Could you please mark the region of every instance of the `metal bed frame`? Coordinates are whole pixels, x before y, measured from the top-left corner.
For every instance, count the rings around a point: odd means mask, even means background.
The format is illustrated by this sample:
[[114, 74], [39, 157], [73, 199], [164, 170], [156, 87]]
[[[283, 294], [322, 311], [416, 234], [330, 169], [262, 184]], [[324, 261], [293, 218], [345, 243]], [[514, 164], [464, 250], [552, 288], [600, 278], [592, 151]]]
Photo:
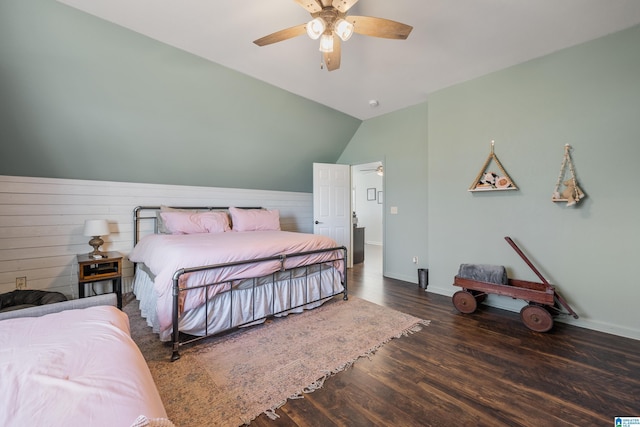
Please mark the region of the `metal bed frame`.
[[[348, 300], [347, 283], [347, 249], [343, 246], [333, 248], [277, 255], [269, 257], [180, 269], [173, 274], [172, 297], [172, 352], [171, 361], [180, 359], [179, 350], [181, 346], [259, 321], [302, 307], [309, 304], [327, 300], [343, 293], [343, 300]], [[186, 288], [180, 288], [179, 284], [180, 278], [184, 274], [224, 268], [254, 263], [280, 261], [280, 271], [271, 274], [272, 303], [270, 313], [264, 316], [256, 317], [255, 306], [255, 290], [268, 284], [257, 284], [258, 277], [244, 279], [252, 281], [252, 299], [253, 303], [251, 319], [235, 326], [233, 322], [233, 313], [234, 295], [236, 291], [232, 288], [222, 293], [230, 293], [230, 301], [229, 328], [210, 333], [207, 319], [209, 318], [209, 288], [229, 282], [224, 281]], [[343, 291], [323, 296], [321, 282], [319, 298], [309, 300], [292, 307], [291, 285], [294, 269], [306, 268], [304, 276], [305, 295], [309, 295], [308, 288], [309, 269], [317, 266], [322, 280], [322, 270], [326, 264], [342, 261], [342, 279]], [[205, 334], [201, 336], [181, 336], [179, 329], [179, 309], [180, 293], [203, 288], [205, 292], [205, 309], [204, 316]], [[154, 233], [157, 233], [158, 226], [156, 213], [162, 208], [158, 206], [139, 206], [134, 208], [133, 217], [134, 226], [133, 230], [134, 240], [134, 246], [138, 243], [140, 230], [139, 223], [144, 220], [152, 220], [154, 224]], [[275, 312], [276, 274], [287, 273], [290, 284], [288, 302], [285, 309]], [[320, 253], [332, 253], [336, 256], [332, 259], [303, 266], [287, 269], [284, 264], [288, 259]], [[206, 211], [228, 210], [228, 207], [172, 207], [174, 209]], [[154, 211], [154, 216], [143, 216], [144, 211]], [[253, 207], [240, 207], [244, 209], [262, 209]]]

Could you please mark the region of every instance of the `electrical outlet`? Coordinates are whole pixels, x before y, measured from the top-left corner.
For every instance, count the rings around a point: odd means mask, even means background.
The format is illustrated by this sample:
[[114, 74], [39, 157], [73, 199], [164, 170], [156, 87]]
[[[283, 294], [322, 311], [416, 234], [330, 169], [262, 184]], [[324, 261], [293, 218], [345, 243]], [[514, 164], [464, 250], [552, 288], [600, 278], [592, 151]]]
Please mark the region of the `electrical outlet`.
[[17, 277], [16, 280], [16, 289], [20, 290], [22, 289], [26, 289], [27, 285], [27, 280], [26, 276], [24, 277]]
[[418, 262], [418, 258], [419, 257], [415, 256], [412, 258], [412, 262], [415, 264], [419, 263]]

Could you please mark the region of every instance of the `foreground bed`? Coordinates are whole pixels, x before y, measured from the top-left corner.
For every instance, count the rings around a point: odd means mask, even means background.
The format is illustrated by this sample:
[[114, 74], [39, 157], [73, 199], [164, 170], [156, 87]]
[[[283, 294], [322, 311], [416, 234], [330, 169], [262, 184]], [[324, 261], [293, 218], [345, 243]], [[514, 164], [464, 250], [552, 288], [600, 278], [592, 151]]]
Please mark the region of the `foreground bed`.
[[[128, 427], [140, 422], [141, 416], [151, 419], [167, 419], [165, 410], [144, 358], [129, 335], [129, 322], [126, 315], [115, 307], [115, 294], [101, 296], [47, 305], [46, 310], [30, 309], [13, 311], [0, 318], [0, 353], [0, 425], [4, 427], [43, 426], [83, 426]], [[172, 425], [166, 420], [165, 425]]]
[[[179, 358], [179, 348], [184, 344], [231, 329], [263, 321], [270, 316], [283, 315], [317, 307], [330, 298], [340, 294], [347, 299], [346, 272], [346, 248], [337, 246], [333, 240], [324, 236], [280, 231], [279, 212], [253, 208], [188, 208], [139, 207], [134, 210], [134, 248], [128, 258], [137, 264], [134, 282], [134, 292], [140, 301], [141, 314], [163, 341], [172, 341], [173, 360]], [[153, 225], [144, 229], [144, 220], [152, 221]]]

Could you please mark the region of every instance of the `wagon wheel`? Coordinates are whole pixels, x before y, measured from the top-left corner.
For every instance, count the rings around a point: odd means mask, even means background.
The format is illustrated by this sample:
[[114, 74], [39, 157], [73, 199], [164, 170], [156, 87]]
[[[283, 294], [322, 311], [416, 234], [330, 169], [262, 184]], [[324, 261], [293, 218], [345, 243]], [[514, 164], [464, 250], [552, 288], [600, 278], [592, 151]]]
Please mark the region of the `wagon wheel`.
[[476, 310], [477, 306], [477, 302], [474, 296], [470, 292], [462, 290], [455, 293], [452, 298], [453, 304], [457, 310], [463, 313], [468, 314], [472, 313]]
[[537, 332], [547, 332], [553, 327], [553, 317], [544, 307], [537, 305], [527, 305], [521, 309], [520, 316], [524, 324], [530, 329]]

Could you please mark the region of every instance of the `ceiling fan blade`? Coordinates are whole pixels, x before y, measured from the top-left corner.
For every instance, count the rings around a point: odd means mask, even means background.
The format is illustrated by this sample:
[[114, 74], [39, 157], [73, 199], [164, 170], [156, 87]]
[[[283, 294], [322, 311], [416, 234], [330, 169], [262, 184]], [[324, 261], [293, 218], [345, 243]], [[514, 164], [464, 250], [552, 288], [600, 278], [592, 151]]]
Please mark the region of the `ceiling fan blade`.
[[342, 13], [346, 13], [354, 4], [358, 2], [358, 0], [333, 0], [332, 6], [340, 12]]
[[322, 5], [320, 1], [316, 0], [293, 0], [309, 12], [312, 13], [318, 12], [322, 10]]
[[386, 19], [366, 16], [349, 16], [345, 19], [354, 25], [354, 32], [359, 34], [383, 38], [394, 39], [407, 39], [413, 27], [402, 23]]
[[341, 46], [340, 39], [334, 35], [333, 40], [333, 51], [328, 53], [323, 53], [324, 61], [328, 71], [336, 70], [340, 68], [341, 56]]
[[281, 30], [268, 35], [258, 39], [252, 42], [259, 46], [263, 46], [282, 41], [299, 36], [306, 33], [306, 24], [307, 23]]

